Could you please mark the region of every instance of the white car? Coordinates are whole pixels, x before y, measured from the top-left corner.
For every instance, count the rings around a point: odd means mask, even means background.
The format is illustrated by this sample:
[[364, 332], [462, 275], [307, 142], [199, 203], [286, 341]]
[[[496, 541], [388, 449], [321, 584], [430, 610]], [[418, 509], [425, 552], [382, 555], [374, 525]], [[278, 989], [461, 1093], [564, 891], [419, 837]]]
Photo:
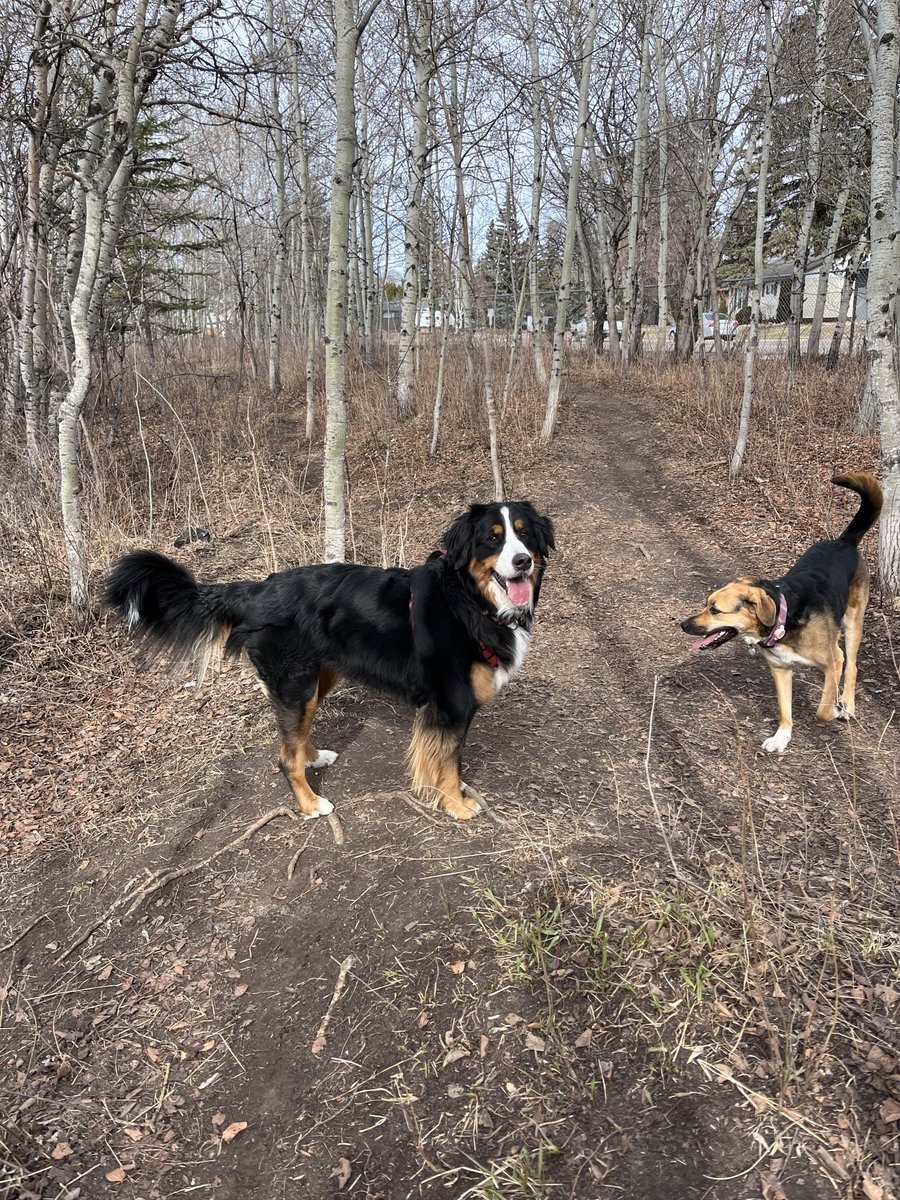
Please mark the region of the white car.
[[[718, 327], [719, 335], [722, 340], [730, 340], [735, 337], [738, 326], [736, 320], [720, 313], [718, 319]], [[714, 314], [710, 312], [703, 312], [702, 317], [702, 336], [700, 340], [714, 340]], [[670, 345], [674, 345], [677, 337], [677, 326], [672, 326], [669, 330], [668, 338]]]

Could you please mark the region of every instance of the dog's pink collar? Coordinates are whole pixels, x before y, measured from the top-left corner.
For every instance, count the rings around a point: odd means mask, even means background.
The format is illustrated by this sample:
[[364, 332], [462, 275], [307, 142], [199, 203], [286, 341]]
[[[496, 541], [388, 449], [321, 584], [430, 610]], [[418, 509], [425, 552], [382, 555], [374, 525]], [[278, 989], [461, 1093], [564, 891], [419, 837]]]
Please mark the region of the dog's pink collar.
[[779, 605], [775, 623], [766, 638], [761, 640], [761, 645], [769, 648], [784, 637], [787, 614], [787, 604], [785, 596], [781, 591], [779, 598]]

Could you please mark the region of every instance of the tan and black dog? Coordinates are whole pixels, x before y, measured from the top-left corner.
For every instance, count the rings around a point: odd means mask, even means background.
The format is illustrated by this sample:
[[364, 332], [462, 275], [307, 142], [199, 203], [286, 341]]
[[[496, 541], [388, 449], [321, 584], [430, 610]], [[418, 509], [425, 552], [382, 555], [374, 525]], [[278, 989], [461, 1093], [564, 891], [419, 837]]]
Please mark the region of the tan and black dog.
[[[693, 650], [710, 650], [740, 635], [755, 653], [760, 650], [772, 672], [778, 700], [779, 722], [776, 733], [761, 744], [768, 753], [783, 753], [792, 737], [792, 670], [795, 665], [816, 665], [824, 674], [824, 686], [816, 717], [823, 722], [854, 717], [858, 651], [869, 590], [869, 571], [858, 549], [861, 539], [877, 520], [884, 500], [881, 487], [875, 478], [859, 472], [832, 477], [833, 484], [856, 491], [861, 498], [859, 510], [838, 539], [820, 541], [809, 548], [783, 577], [774, 580], [742, 578], [711, 593], [703, 612], [682, 622], [681, 629], [697, 637]], [[844, 656], [838, 643], [843, 629], [846, 652], [846, 669], [841, 690]]]

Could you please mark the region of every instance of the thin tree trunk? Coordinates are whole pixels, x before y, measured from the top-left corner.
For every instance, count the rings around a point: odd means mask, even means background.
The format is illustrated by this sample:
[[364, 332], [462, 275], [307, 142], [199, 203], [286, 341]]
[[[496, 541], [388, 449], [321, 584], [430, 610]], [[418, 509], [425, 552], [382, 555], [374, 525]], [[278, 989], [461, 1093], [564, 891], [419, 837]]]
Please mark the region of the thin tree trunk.
[[422, 202], [428, 155], [426, 140], [431, 74], [431, 31], [432, 17], [431, 0], [415, 0], [415, 27], [412, 37], [412, 54], [415, 76], [415, 83], [412, 110], [412, 138], [410, 147], [404, 241], [404, 275], [398, 355], [397, 404], [399, 418], [405, 419], [412, 415], [416, 406], [415, 348], [417, 333], [417, 312], [419, 301], [422, 252], [421, 224], [422, 220]]
[[598, 0], [589, 0], [585, 30], [581, 49], [579, 99], [576, 133], [569, 179], [564, 247], [559, 280], [549, 388], [541, 439], [545, 443], [549, 443], [553, 435], [557, 419], [562, 378], [566, 327], [568, 314], [577, 219], [577, 209], [581, 163], [587, 131], [589, 90], [594, 42], [598, 18]]
[[788, 330], [788, 362], [793, 371], [800, 366], [800, 332], [803, 315], [806, 273], [809, 256], [811, 231], [819, 188], [822, 155], [821, 151], [827, 68], [827, 33], [829, 0], [817, 0], [815, 73], [810, 120], [807, 165], [806, 195], [799, 228], [794, 260], [791, 286], [790, 315]]
[[532, 159], [531, 199], [529, 221], [528, 270], [531, 316], [531, 334], [535, 374], [539, 387], [546, 387], [548, 382], [542, 307], [539, 290], [539, 269], [538, 254], [540, 238], [540, 210], [543, 185], [544, 160], [542, 138], [542, 89], [541, 70], [535, 19], [534, 0], [526, 0], [527, 39], [528, 43], [531, 75]]
[[853, 250], [844, 274], [838, 312], [827, 357], [827, 370], [832, 371], [838, 366], [842, 342], [851, 300], [855, 298], [860, 263], [868, 245], [868, 232], [866, 229], [860, 236]]
[[874, 74], [872, 79], [870, 195], [870, 260], [868, 281], [866, 345], [869, 362], [869, 383], [878, 418], [884, 503], [880, 522], [879, 563], [883, 585], [892, 596], [900, 596], [900, 380], [898, 376], [896, 333], [897, 262], [894, 240], [899, 234], [895, 224], [896, 205], [895, 176], [897, 161], [897, 90], [900, 73], [900, 17], [896, 0], [875, 0]]
[[635, 139], [633, 155], [628, 241], [628, 255], [625, 282], [621, 369], [626, 372], [637, 345], [637, 339], [641, 324], [642, 291], [639, 279], [640, 268], [639, 241], [641, 218], [643, 210], [646, 173], [649, 118], [649, 82], [650, 44], [653, 24], [649, 10], [645, 10], [637, 101]]
[[326, 562], [344, 561], [346, 540], [344, 490], [347, 414], [346, 389], [346, 360], [348, 281], [348, 251], [353, 170], [356, 148], [354, 90], [356, 54], [359, 34], [354, 0], [334, 0], [336, 48], [335, 84], [335, 109], [336, 137], [330, 227], [325, 322], [325, 422], [324, 491], [325, 522], [324, 549]]
[[838, 245], [850, 189], [850, 179], [849, 174], [845, 176], [836, 201], [824, 257], [821, 263], [814, 311], [807, 344], [807, 361], [814, 362], [818, 359], [820, 341], [830, 277]]
[[657, 326], [657, 362], [661, 367], [666, 353], [668, 337], [668, 313], [667, 290], [669, 210], [668, 159], [668, 105], [666, 83], [666, 61], [663, 50], [663, 5], [659, 2], [656, 7], [655, 54], [657, 82], [657, 101], [659, 125], [658, 142], [658, 164], [659, 184], [658, 195], [659, 217], [659, 242], [657, 264], [658, 283], [657, 288], [658, 311]]
[[754, 280], [751, 292], [751, 310], [748, 340], [744, 364], [743, 393], [738, 434], [729, 469], [729, 477], [733, 479], [741, 472], [747, 448], [752, 407], [755, 392], [762, 288], [764, 275], [763, 253], [765, 228], [767, 175], [771, 148], [774, 99], [774, 59], [771, 0], [761, 0], [764, 9], [766, 48], [766, 74], [764, 111], [761, 132], [760, 159], [757, 186], [756, 221], [754, 249]]
[[274, 37], [275, 20], [274, 0], [267, 0], [267, 43], [271, 81], [271, 113], [276, 193], [275, 198], [275, 250], [269, 311], [268, 382], [270, 391], [277, 393], [281, 386], [281, 365], [283, 289], [287, 248], [287, 202], [284, 133], [282, 126], [279, 84], [279, 70], [276, 60]]

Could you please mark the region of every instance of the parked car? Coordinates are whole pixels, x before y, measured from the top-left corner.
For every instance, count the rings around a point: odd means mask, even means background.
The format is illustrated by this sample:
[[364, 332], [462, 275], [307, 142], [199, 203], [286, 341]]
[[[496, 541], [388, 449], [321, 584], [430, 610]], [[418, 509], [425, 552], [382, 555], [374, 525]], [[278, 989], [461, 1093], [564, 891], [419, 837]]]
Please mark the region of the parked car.
[[[724, 341], [733, 339], [737, 333], [738, 323], [734, 318], [720, 313], [718, 317], [718, 328], [720, 338]], [[701, 341], [714, 340], [714, 314], [710, 312], [703, 312], [702, 317], [702, 330]], [[677, 325], [672, 325], [669, 330], [668, 338], [670, 345], [674, 346], [677, 336]]]
[[[738, 325], [734, 319], [720, 313], [718, 317], [718, 329], [720, 338], [727, 340], [734, 337]], [[705, 340], [714, 338], [714, 313], [702, 313], [703, 331], [702, 335]]]

